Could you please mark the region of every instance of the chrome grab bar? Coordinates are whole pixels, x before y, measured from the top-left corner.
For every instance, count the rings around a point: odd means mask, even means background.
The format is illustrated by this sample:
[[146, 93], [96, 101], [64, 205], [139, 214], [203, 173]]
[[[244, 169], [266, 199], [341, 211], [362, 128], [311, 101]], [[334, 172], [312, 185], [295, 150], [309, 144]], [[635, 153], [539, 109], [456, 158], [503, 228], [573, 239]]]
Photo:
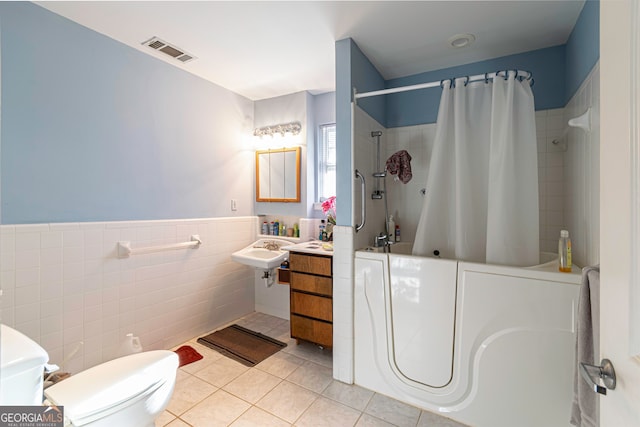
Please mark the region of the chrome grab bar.
[[365, 224], [366, 220], [366, 196], [365, 198], [366, 190], [365, 177], [356, 169], [355, 172], [355, 177], [360, 178], [361, 182], [361, 212], [362, 224], [356, 224], [355, 228], [355, 232], [357, 232], [363, 228]]

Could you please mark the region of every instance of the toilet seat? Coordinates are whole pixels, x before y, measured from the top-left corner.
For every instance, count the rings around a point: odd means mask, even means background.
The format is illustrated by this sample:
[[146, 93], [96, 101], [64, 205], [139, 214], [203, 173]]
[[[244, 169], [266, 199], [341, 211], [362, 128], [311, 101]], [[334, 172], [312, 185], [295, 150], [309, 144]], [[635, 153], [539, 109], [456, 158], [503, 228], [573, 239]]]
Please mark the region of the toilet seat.
[[79, 373], [48, 388], [44, 392], [47, 399], [51, 404], [63, 406], [65, 418], [76, 426], [81, 426], [119, 411], [147, 397], [168, 382], [174, 380], [166, 374], [173, 372], [173, 379], [178, 365], [178, 357], [174, 352], [165, 350], [156, 350], [131, 355], [112, 360]]

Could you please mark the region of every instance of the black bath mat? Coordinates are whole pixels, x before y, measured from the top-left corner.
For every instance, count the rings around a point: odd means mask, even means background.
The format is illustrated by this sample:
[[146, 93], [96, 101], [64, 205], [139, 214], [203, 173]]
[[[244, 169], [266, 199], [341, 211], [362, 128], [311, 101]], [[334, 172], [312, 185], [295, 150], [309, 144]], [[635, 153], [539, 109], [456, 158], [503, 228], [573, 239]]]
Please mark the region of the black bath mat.
[[265, 335], [250, 330], [235, 324], [232, 325], [205, 336], [198, 338], [198, 342], [215, 350], [226, 356], [239, 362], [251, 368], [288, 345]]

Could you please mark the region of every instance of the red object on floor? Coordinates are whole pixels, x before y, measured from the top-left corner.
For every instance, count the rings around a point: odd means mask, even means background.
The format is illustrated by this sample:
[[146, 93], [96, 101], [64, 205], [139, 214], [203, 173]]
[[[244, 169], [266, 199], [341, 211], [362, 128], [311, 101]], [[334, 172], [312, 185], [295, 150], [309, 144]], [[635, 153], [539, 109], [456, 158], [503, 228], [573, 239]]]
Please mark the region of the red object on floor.
[[183, 346], [174, 351], [179, 355], [179, 367], [186, 365], [199, 360], [204, 357], [195, 350], [195, 349], [190, 346]]

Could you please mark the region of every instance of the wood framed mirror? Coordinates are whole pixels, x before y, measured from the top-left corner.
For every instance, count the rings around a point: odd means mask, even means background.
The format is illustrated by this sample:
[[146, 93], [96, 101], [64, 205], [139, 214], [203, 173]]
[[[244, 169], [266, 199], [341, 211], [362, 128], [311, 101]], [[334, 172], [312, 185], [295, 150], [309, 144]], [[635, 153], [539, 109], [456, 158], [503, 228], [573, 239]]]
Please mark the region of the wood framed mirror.
[[300, 202], [300, 147], [287, 148], [264, 150], [256, 151], [256, 202]]

